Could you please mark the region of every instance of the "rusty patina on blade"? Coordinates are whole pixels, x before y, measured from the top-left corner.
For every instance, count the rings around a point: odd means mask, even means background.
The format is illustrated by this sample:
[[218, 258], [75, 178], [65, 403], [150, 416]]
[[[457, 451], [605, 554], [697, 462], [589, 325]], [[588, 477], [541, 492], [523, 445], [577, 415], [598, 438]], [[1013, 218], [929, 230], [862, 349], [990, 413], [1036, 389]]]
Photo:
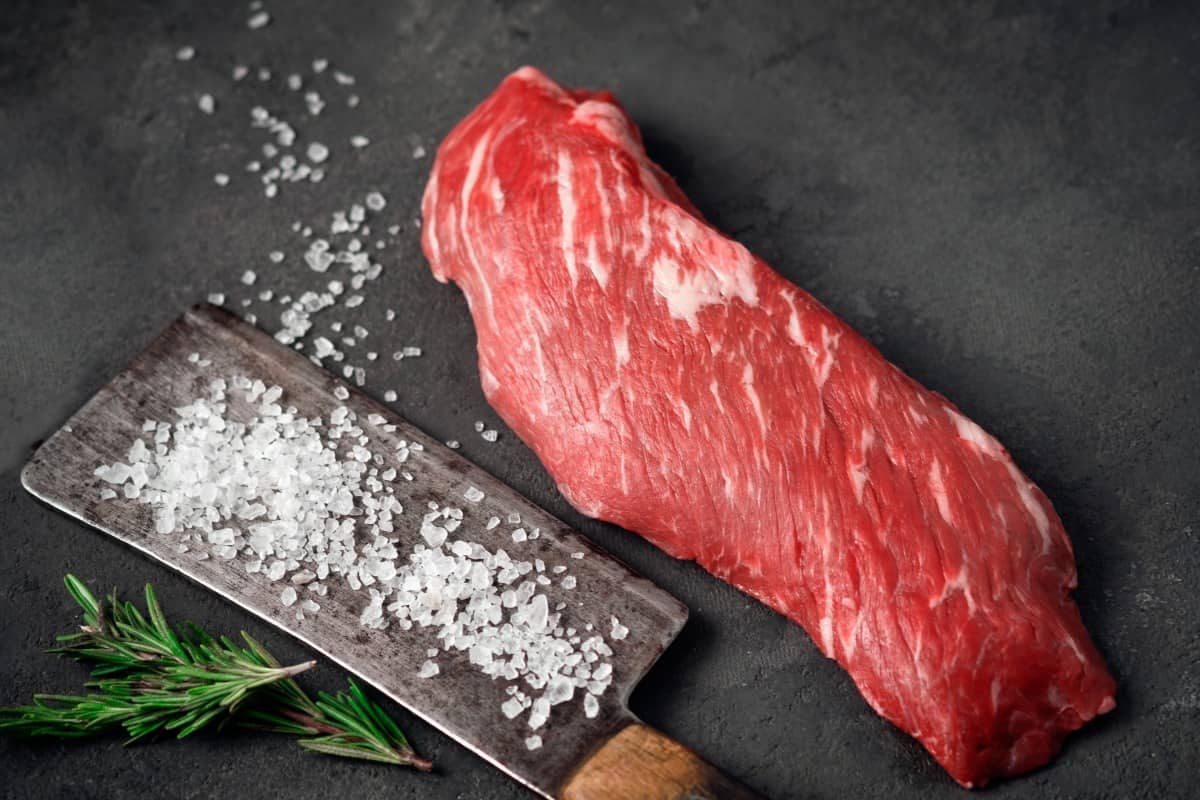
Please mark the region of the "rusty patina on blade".
[[[179, 319], [39, 448], [21, 475], [25, 488], [42, 500], [136, 548], [292, 634], [543, 795], [551, 797], [574, 767], [611, 732], [632, 718], [626, 706], [629, 693], [683, 626], [688, 611], [679, 601], [636, 574], [515, 491], [350, 386], [350, 398], [339, 402], [332, 393], [343, 382], [234, 316], [212, 306], [198, 306]], [[129, 500], [100, 501], [101, 482], [92, 473], [99, 464], [123, 460], [146, 419], [174, 421], [174, 409], [205, 393], [209, 381], [240, 374], [283, 387], [286, 401], [306, 417], [324, 416], [341, 404], [355, 412], [375, 451], [390, 459], [399, 439], [422, 443], [425, 451], [413, 451], [405, 464], [389, 460], [390, 465], [413, 472], [417, 480], [395, 482], [395, 494], [406, 509], [396, 522], [401, 553], [419, 540], [420, 518], [430, 500], [458, 505], [477, 520], [519, 511], [524, 528], [541, 528], [541, 538], [514, 546], [504, 525], [486, 533], [481, 524], [464, 525], [462, 536], [495, 550], [501, 546], [525, 560], [541, 557], [549, 564], [567, 564], [578, 585], [569, 592], [557, 584], [539, 587], [552, 606], [564, 601], [568, 624], [582, 630], [588, 622], [607, 636], [613, 614], [630, 629], [627, 639], [612, 643], [613, 680], [594, 719], [586, 719], [577, 700], [556, 707], [550, 721], [538, 731], [546, 746], [530, 752], [523, 741], [531, 733], [523, 719], [507, 720], [500, 711], [507, 681], [493, 680], [469, 664], [465, 653], [443, 653], [438, 659], [442, 674], [430, 680], [415, 677], [428, 648], [439, 646], [433, 629], [371, 631], [359, 625], [358, 618], [368, 596], [332, 579], [319, 613], [301, 622], [278, 601], [282, 584], [246, 572], [242, 560], [197, 559], [197, 553], [176, 553], [177, 535], [157, 535], [149, 507]], [[478, 486], [487, 496], [477, 505], [461, 499], [467, 487]], [[392, 434], [366, 420], [374, 413], [398, 428]], [[205, 368], [188, 360], [193, 352], [212, 363]], [[571, 559], [570, 554], [583, 551], [584, 559]]]

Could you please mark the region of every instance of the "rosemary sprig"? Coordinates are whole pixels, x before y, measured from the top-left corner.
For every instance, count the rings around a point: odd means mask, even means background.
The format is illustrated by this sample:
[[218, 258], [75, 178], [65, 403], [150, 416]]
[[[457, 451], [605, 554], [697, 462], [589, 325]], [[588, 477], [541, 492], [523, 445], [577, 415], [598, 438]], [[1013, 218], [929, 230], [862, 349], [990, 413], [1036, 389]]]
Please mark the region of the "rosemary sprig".
[[394, 722], [351, 680], [348, 692], [310, 698], [293, 678], [316, 664], [315, 660], [285, 667], [258, 642], [242, 631], [243, 644], [226, 637], [215, 638], [193, 624], [185, 635], [170, 626], [151, 585], [145, 589], [146, 614], [111, 594], [107, 609], [75, 575], [65, 577], [66, 588], [83, 610], [84, 622], [78, 633], [60, 636], [54, 652], [93, 665], [92, 679], [84, 685], [93, 691], [85, 695], [36, 695], [32, 704], [0, 709], [0, 733], [31, 737], [80, 738], [122, 729], [133, 743], [153, 734], [172, 732], [180, 739], [209, 726], [221, 727], [228, 723], [302, 736], [299, 745], [316, 752], [431, 770], [431, 762], [418, 756]]

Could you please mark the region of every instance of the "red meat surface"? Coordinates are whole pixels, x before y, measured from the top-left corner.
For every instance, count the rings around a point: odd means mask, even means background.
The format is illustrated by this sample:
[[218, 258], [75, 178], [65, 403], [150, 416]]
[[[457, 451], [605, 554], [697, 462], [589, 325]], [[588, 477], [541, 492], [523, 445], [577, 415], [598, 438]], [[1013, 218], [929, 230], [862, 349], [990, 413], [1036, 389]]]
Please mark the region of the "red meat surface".
[[1114, 683], [1069, 596], [1077, 578], [1070, 542], [1051, 504], [998, 442], [939, 395], [916, 383], [825, 307], [705, 221], [666, 173], [646, 157], [638, 130], [609, 93], [565, 90], [531, 67], [510, 75], [441, 145], [424, 198], [424, 248], [437, 279], [455, 281], [466, 294], [477, 331], [480, 379], [490, 404], [541, 459], [566, 498], [581, 512], [634, 530], [677, 558], [691, 559], [803, 626], [824, 654], [840, 662], [875, 711], [918, 739], [957, 781], [968, 787], [1035, 768], [1053, 758], [1067, 733], [1114, 707]]

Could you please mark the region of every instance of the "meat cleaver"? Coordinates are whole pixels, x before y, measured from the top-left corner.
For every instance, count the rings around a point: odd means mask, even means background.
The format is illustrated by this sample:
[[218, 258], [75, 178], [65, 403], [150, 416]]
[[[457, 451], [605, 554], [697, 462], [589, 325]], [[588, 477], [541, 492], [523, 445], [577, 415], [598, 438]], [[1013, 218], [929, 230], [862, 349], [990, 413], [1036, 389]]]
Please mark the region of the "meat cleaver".
[[[338, 378], [224, 310], [202, 304], [186, 312], [38, 449], [22, 473], [23, 486], [36, 497], [139, 550], [302, 640], [544, 797], [574, 800], [619, 799], [752, 798], [757, 796], [719, 772], [687, 748], [640, 722], [626, 707], [631, 691], [685, 624], [686, 607], [501, 482], [398, 417], [394, 412], [350, 387], [348, 400], [336, 400], [334, 389], [345, 386]], [[369, 630], [358, 623], [365, 595], [331, 579], [319, 613], [300, 620], [279, 602], [280, 585], [248, 573], [240, 560], [200, 559], [196, 552], [176, 552], [177, 536], [157, 534], [150, 507], [129, 500], [100, 500], [96, 466], [122, 460], [145, 419], [175, 420], [173, 409], [202, 395], [210, 380], [241, 374], [283, 387], [287, 403], [306, 416], [320, 416], [342, 404], [355, 412], [377, 451], [390, 459], [399, 439], [422, 443], [404, 465], [417, 479], [396, 482], [396, 496], [406, 509], [397, 526], [398, 547], [416, 543], [421, 514], [428, 502], [453, 503], [474, 485], [486, 495], [473, 512], [505, 518], [516, 511], [525, 526], [541, 528], [541, 538], [527, 542], [521, 557], [570, 564], [578, 586], [571, 592], [556, 584], [540, 587], [551, 604], [566, 603], [571, 624], [607, 632], [615, 615], [628, 630], [626, 639], [613, 643], [613, 679], [594, 718], [587, 718], [577, 703], [559, 705], [539, 733], [546, 745], [531, 752], [525, 741], [531, 732], [523, 719], [507, 719], [501, 711], [506, 681], [492, 679], [469, 664], [467, 654], [451, 651], [439, 655], [440, 675], [428, 680], [416, 676], [429, 648], [438, 646], [434, 628]], [[486, 532], [478, 525], [468, 537], [492, 549], [511, 545], [505, 525]], [[381, 416], [386, 422], [370, 425], [368, 415]], [[584, 559], [565, 560], [582, 551]]]

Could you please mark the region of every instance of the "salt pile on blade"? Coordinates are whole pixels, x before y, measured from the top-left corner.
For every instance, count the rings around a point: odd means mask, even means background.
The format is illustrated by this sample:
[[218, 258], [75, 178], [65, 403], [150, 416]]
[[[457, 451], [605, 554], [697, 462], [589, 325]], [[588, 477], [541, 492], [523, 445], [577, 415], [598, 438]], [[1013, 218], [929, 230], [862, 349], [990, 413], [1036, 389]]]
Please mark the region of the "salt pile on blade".
[[[419, 520], [396, 499], [393, 481], [412, 472], [397, 472], [422, 445], [403, 441], [387, 456], [375, 449], [354, 412], [340, 404], [323, 416], [307, 418], [286, 403], [281, 388], [242, 376], [211, 380], [204, 395], [177, 409], [175, 422], [146, 420], [125, 461], [98, 467], [94, 474], [107, 484], [100, 497], [109, 501], [133, 500], [151, 507], [159, 535], [178, 537], [177, 552], [196, 552], [198, 558], [238, 559], [260, 580], [284, 583], [279, 596], [282, 606], [296, 609], [297, 621], [317, 612], [332, 583], [363, 594], [359, 623], [371, 629], [435, 628], [442, 651], [464, 653], [469, 663], [489, 677], [510, 681], [501, 711], [511, 720], [525, 713], [529, 729], [539, 729], [549, 720], [553, 707], [577, 699], [586, 716], [593, 717], [612, 679], [611, 650], [602, 634], [567, 626], [560, 602], [553, 608], [541, 589], [558, 579], [561, 590], [573, 590], [576, 580], [566, 567], [510, 555], [501, 545], [538, 538], [519, 527], [510, 533], [499, 529], [499, 517], [476, 521], [460, 508], [431, 501]], [[481, 489], [471, 485], [460, 493], [469, 508], [486, 499]], [[441, 671], [431, 650], [417, 677], [433, 678]], [[365, 421], [369, 427], [393, 434], [395, 427], [373, 413]], [[626, 630], [612, 617], [612, 639], [623, 639]], [[496, 549], [466, 538], [468, 528]], [[509, 524], [520, 524], [520, 515], [512, 511]], [[202, 366], [206, 360], [193, 353], [192, 363]], [[337, 398], [349, 397], [342, 386]]]

